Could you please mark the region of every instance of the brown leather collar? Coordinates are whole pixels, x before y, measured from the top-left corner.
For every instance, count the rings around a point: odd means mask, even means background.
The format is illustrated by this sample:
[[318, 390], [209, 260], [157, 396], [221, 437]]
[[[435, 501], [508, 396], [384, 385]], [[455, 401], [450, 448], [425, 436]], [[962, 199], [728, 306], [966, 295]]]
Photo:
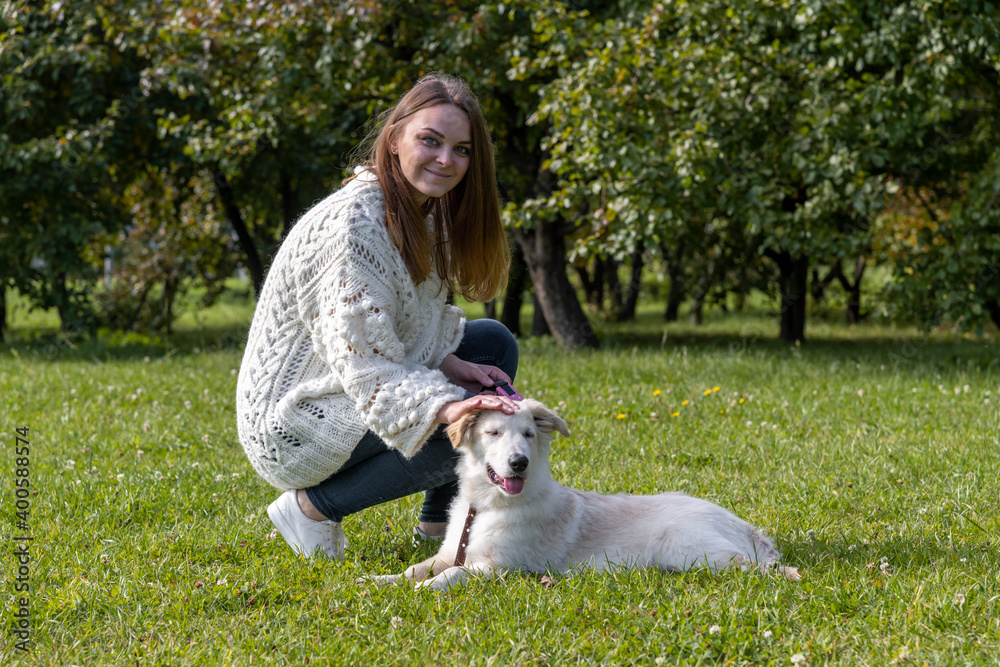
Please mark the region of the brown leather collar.
[[477, 513], [476, 509], [470, 505], [469, 511], [466, 519], [453, 566], [459, 567], [464, 566], [466, 558], [466, 551], [473, 522]]

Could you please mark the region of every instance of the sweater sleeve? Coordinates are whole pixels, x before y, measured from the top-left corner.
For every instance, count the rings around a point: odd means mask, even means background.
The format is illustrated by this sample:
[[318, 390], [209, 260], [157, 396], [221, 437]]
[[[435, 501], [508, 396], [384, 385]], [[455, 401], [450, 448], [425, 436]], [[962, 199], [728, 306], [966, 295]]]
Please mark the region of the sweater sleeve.
[[369, 224], [355, 224], [333, 237], [322, 254], [314, 258], [306, 273], [312, 277], [310, 288], [316, 298], [310, 300], [315, 306], [306, 316], [313, 341], [340, 379], [344, 392], [350, 396], [368, 428], [388, 445], [411, 458], [439, 426], [435, 420], [438, 410], [446, 403], [464, 399], [464, 390], [450, 383], [442, 371], [407, 360], [404, 347], [397, 333], [398, 319], [403, 317], [400, 290], [414, 289], [402, 263], [386, 252], [387, 237]]

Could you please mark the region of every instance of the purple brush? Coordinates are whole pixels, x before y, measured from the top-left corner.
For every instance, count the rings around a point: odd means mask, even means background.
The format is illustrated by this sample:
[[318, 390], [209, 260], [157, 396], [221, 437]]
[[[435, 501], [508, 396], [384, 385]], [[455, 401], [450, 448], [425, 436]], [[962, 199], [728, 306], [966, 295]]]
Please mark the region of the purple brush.
[[498, 394], [506, 397], [514, 401], [522, 401], [523, 397], [512, 385], [505, 381], [496, 381], [491, 389], [495, 390]]

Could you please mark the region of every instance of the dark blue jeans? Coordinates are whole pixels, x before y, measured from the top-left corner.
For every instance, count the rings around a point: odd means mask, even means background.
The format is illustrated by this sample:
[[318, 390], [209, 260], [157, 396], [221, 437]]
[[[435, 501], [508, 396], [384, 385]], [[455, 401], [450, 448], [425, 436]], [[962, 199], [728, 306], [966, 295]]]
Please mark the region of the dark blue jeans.
[[[305, 489], [309, 499], [317, 509], [330, 519], [340, 521], [346, 516], [376, 505], [421, 491], [426, 491], [420, 518], [422, 522], [446, 522], [448, 508], [457, 491], [455, 467], [459, 456], [448, 439], [443, 424], [413, 458], [407, 459], [397, 451], [389, 448], [379, 437], [370, 431], [366, 433], [342, 468], [319, 485]], [[517, 371], [518, 353], [516, 338], [497, 320], [481, 319], [466, 322], [464, 337], [454, 354], [465, 361], [499, 367], [513, 380]]]

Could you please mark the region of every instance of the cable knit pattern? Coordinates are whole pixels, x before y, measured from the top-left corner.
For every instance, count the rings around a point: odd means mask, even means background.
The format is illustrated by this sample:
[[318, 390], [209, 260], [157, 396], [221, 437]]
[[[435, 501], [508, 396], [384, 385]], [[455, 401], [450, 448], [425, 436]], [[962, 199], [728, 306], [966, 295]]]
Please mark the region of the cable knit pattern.
[[459, 309], [446, 303], [447, 291], [436, 273], [416, 286], [384, 226], [384, 196], [372, 173], [359, 171], [355, 179], [308, 211], [284, 240], [270, 269], [254, 315], [237, 384], [238, 436], [254, 468], [266, 481], [282, 490], [312, 487], [339, 470], [368, 429], [407, 457], [412, 457], [436, 429], [435, 416], [443, 404], [464, 399], [465, 391], [449, 382], [438, 366], [461, 342], [465, 321]]

